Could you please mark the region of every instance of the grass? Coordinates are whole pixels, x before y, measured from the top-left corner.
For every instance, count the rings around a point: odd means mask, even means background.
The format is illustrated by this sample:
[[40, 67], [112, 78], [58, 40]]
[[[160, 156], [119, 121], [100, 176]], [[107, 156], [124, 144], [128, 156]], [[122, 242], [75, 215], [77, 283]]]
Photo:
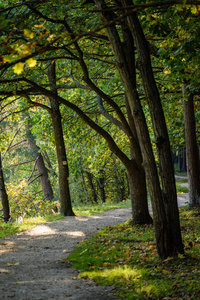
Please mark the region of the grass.
[[37, 217], [33, 217], [25, 218], [24, 219], [22, 223], [14, 222], [7, 222], [9, 223], [0, 222], [0, 238], [1, 238], [24, 231], [36, 226], [36, 225], [50, 221], [58, 220], [63, 218], [65, 218], [61, 216], [57, 214], [58, 215], [50, 215], [42, 217], [41, 216]]
[[180, 178], [181, 177], [177, 178], [176, 179], [176, 189], [178, 194], [181, 193], [188, 193], [188, 187], [184, 187], [180, 185], [183, 183], [187, 183], [188, 181], [187, 176], [186, 178], [187, 174], [185, 173], [177, 173], [175, 174], [182, 177]]
[[96, 235], [89, 240], [81, 243], [75, 251], [71, 253], [67, 259], [80, 271], [79, 276], [83, 278], [89, 278], [103, 285], [114, 285], [116, 289], [117, 295], [125, 299], [172, 299], [177, 300], [188, 299], [200, 299], [199, 279], [200, 273], [200, 211], [181, 208], [180, 213], [182, 234], [185, 247], [185, 255], [179, 255], [178, 259], [169, 258], [163, 261], [159, 260], [157, 255], [153, 225], [131, 227], [130, 222], [111, 227], [107, 226]]
[[176, 182], [176, 186], [177, 194], [188, 193], [188, 187], [184, 187], [179, 184], [184, 183], [183, 181], [180, 182]]
[[125, 200], [127, 201], [124, 201], [116, 203], [104, 203], [85, 205], [86, 204], [80, 205], [82, 204], [76, 205], [75, 205], [73, 209], [75, 214], [80, 216], [84, 216], [91, 215], [104, 212], [112, 209], [123, 208], [130, 208], [131, 206], [131, 201], [129, 200]]
[[[51, 221], [60, 220], [58, 219], [62, 219], [65, 217], [58, 215], [60, 214], [53, 214], [51, 215], [25, 218], [24, 219], [22, 223], [16, 222], [11, 222], [5, 223], [0, 221], [0, 238], [21, 232], [29, 229], [39, 224]], [[131, 203], [130, 200], [129, 200], [118, 203], [112, 203], [88, 205], [75, 205], [73, 209], [75, 214], [81, 216], [90, 215], [104, 212], [108, 210], [116, 208], [131, 207]]]

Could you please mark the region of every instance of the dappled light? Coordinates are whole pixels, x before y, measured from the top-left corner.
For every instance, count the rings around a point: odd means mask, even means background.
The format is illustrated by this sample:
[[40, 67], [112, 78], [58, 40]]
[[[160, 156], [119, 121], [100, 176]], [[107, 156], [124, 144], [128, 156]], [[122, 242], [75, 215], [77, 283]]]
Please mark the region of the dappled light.
[[[200, 1], [116, 0], [62, 0], [6, 1], [0, 3], [0, 299], [31, 300], [72, 299], [119, 300], [109, 293], [113, 290], [121, 298], [128, 300], [165, 300], [200, 299], [198, 287], [200, 271], [199, 209], [200, 205], [200, 47]], [[89, 278], [105, 286], [96, 285]]]

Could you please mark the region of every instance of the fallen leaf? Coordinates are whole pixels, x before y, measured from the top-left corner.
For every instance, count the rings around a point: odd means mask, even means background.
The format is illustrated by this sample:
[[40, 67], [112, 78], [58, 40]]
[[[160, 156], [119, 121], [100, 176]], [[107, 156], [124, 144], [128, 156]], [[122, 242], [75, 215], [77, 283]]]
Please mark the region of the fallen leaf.
[[161, 271], [165, 274], [169, 274], [169, 271], [164, 269]]
[[8, 266], [16, 266], [20, 264], [19, 262], [18, 262], [14, 264], [10, 263], [7, 263]]

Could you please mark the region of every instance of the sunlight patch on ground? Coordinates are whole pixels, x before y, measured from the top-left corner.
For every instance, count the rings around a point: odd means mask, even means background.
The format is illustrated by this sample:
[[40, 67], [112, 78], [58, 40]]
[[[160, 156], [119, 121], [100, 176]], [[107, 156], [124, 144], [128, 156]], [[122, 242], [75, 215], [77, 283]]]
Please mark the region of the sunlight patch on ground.
[[[35, 228], [31, 229], [31, 236], [44, 235], [48, 234], [46, 233], [51, 234], [57, 234], [57, 230], [56, 229], [52, 229], [48, 226], [44, 225], [37, 225]], [[29, 230], [28, 232], [27, 230], [27, 234], [30, 234]]]
[[6, 241], [6, 242], [0, 245], [0, 256], [1, 254], [5, 254], [5, 253], [13, 251], [13, 248], [14, 250], [16, 244], [15, 243], [10, 241]]
[[80, 236], [79, 237], [83, 236], [81, 237], [85, 237], [85, 234], [83, 232], [79, 231], [69, 231], [71, 232], [67, 231], [69, 232], [63, 232], [67, 235], [76, 237]]
[[7, 274], [11, 272], [7, 269], [0, 268], [0, 273], [2, 273]]

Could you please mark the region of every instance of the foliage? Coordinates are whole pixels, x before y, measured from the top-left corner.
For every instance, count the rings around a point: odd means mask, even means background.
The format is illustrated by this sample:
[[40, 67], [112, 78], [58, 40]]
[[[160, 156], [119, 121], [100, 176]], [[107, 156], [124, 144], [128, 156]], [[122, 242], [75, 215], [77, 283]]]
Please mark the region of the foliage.
[[17, 219], [20, 217], [28, 215], [28, 216], [32, 217], [37, 215], [38, 216], [42, 216], [51, 214], [53, 210], [57, 210], [57, 209], [59, 205], [57, 201], [54, 201], [50, 202], [43, 199], [42, 200], [40, 196], [34, 195], [28, 190], [28, 186], [27, 182], [23, 179], [18, 186], [11, 183], [10, 182], [7, 186], [7, 190], [10, 201], [11, 215], [13, 220]]
[[83, 278], [90, 278], [104, 285], [114, 285], [118, 295], [126, 299], [163, 299], [163, 297], [167, 299], [199, 299], [200, 295], [199, 287], [200, 265], [200, 211], [196, 210], [192, 211], [183, 207], [180, 211], [182, 232], [184, 233], [183, 238], [186, 254], [180, 255], [175, 259], [169, 257], [163, 261], [158, 260], [157, 256], [153, 226], [137, 226], [131, 227], [130, 222], [114, 226], [108, 226], [103, 229], [96, 235], [88, 241], [83, 241], [73, 253], [67, 259], [80, 271], [79, 276]]

